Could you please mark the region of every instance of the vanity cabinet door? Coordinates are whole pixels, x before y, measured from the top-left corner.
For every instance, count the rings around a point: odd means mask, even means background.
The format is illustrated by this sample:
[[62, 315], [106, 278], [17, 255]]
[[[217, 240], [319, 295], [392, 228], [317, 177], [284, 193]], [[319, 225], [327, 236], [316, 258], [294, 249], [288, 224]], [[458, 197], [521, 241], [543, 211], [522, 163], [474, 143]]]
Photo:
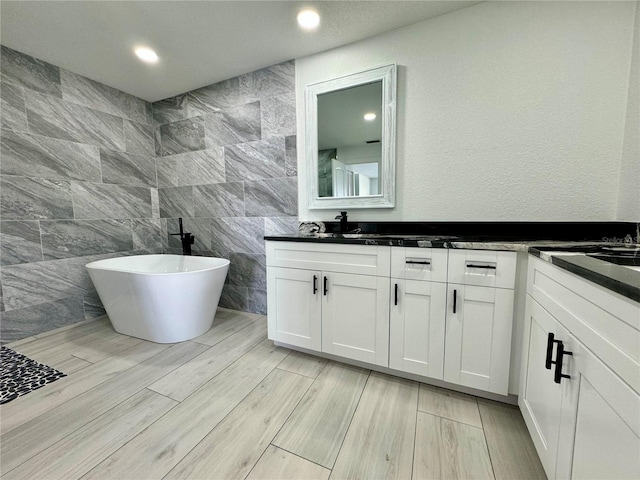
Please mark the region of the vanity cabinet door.
[[[382, 366], [388, 367], [389, 316], [389, 278], [328, 272], [323, 272], [322, 287], [322, 352]], [[324, 286], [326, 280], [326, 291]]]
[[392, 279], [390, 293], [391, 302], [390, 311], [390, 336], [389, 367], [401, 371], [443, 380], [445, 319], [447, 286], [443, 283], [398, 279]]
[[316, 351], [321, 351], [321, 315], [322, 277], [321, 272], [306, 270], [275, 267], [269, 267], [267, 278], [268, 336], [271, 340], [297, 346]]
[[508, 389], [514, 290], [466, 285], [448, 284], [445, 344], [445, 357], [444, 380], [453, 383], [504, 395], [508, 395]]

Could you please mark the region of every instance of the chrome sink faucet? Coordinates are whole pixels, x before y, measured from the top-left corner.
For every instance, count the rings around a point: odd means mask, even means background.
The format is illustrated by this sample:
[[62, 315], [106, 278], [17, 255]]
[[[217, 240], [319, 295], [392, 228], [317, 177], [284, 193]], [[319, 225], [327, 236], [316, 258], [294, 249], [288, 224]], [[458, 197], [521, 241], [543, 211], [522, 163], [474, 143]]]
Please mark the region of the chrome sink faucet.
[[179, 219], [179, 233], [172, 233], [169, 235], [175, 236], [179, 236], [182, 244], [183, 255], [192, 255], [191, 249], [191, 245], [194, 244], [195, 238], [193, 234], [189, 232], [183, 232], [183, 224], [181, 216]]
[[347, 233], [348, 229], [348, 221], [347, 212], [343, 211], [339, 213], [341, 214], [335, 217], [335, 219], [340, 219], [340, 223], [339, 232], [342, 233]]

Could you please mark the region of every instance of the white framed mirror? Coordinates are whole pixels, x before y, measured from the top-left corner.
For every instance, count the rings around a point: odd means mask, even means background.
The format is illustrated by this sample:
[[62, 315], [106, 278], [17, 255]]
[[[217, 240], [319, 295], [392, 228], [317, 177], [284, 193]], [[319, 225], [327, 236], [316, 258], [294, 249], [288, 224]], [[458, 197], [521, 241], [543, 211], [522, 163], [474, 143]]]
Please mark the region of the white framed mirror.
[[310, 165], [307, 177], [310, 209], [393, 208], [395, 203], [396, 83], [396, 65], [388, 65], [309, 85], [305, 88], [305, 116], [306, 134], [305, 156]]

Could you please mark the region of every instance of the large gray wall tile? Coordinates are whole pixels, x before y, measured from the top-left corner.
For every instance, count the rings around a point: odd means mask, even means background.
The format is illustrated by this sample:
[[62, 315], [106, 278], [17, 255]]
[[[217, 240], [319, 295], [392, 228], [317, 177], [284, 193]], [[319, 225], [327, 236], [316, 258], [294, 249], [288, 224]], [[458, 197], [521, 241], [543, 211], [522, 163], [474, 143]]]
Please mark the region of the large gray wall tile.
[[160, 219], [133, 219], [131, 222], [131, 228], [133, 236], [133, 249], [162, 249], [162, 241], [161, 237], [162, 233], [161, 228]]
[[37, 221], [2, 221], [0, 224], [0, 265], [4, 266], [9, 265], [42, 261], [43, 259], [39, 225]]
[[194, 213], [196, 217], [240, 217], [244, 216], [244, 186], [242, 182], [234, 182], [232, 183], [223, 183], [206, 185], [202, 185], [194, 187]]
[[240, 76], [240, 90], [246, 95], [250, 95], [255, 97], [261, 99], [287, 94], [295, 91], [295, 62], [292, 60]]
[[150, 188], [141, 187], [112, 185], [78, 182], [72, 182], [71, 189], [73, 200], [73, 209], [76, 219], [101, 219], [150, 218], [152, 214]]
[[16, 340], [41, 333], [85, 320], [82, 296], [74, 296], [43, 304], [11, 311], [3, 312], [0, 330], [0, 337], [3, 343], [7, 343]]
[[41, 221], [40, 225], [42, 237], [42, 248], [45, 261], [49, 260], [127, 251], [134, 249], [130, 220], [121, 221], [109, 220], [62, 220], [60, 221]]
[[153, 129], [150, 125], [124, 119], [124, 130], [126, 151], [132, 153], [153, 156], [155, 152]]
[[186, 120], [165, 124], [160, 127], [161, 145], [162, 154], [163, 156], [176, 154], [205, 149], [204, 121], [203, 117], [194, 117]]
[[27, 122], [23, 88], [4, 83], [0, 83], [0, 110], [1, 128], [19, 131], [27, 131]]
[[228, 218], [222, 218], [212, 219], [211, 226], [212, 250], [217, 252], [252, 253], [264, 254], [264, 222], [262, 218], [246, 218], [230, 217]]
[[247, 288], [247, 311], [252, 313], [267, 314], [267, 294], [266, 289], [261, 289]]
[[218, 148], [209, 149], [156, 158], [156, 165], [158, 180], [158, 186], [162, 187], [175, 186], [184, 186], [210, 184], [224, 182], [225, 176], [225, 171], [223, 153], [222, 149]]
[[188, 118], [195, 115], [189, 107], [189, 95], [185, 93], [152, 103], [154, 125], [161, 125], [178, 121]]
[[1, 81], [5, 83], [8, 83], [51, 95], [61, 97], [60, 84], [60, 72], [59, 68], [53, 65], [4, 46], [0, 46]]
[[193, 187], [189, 186], [183, 187], [174, 187], [160, 188], [158, 189], [160, 208], [160, 215], [162, 218], [175, 217], [194, 217]]
[[265, 225], [265, 235], [277, 235], [298, 233], [299, 225], [298, 217], [264, 217]]
[[230, 257], [229, 280], [229, 284], [238, 286], [242, 286], [264, 290], [266, 290], [266, 259], [265, 255], [259, 254], [231, 253]]
[[26, 220], [49, 219], [62, 219], [73, 218], [73, 205], [68, 181], [21, 177], [17, 176], [1, 176], [0, 181], [0, 210], [3, 220]]
[[281, 96], [268, 98], [261, 101], [262, 139], [276, 136], [290, 136], [296, 134], [296, 113], [295, 96], [292, 92]]
[[101, 181], [101, 174], [99, 148], [94, 146], [24, 133], [17, 133], [2, 131], [1, 136], [1, 149], [2, 161], [0, 168], [1, 174], [18, 175], [56, 179], [70, 179], [92, 181]]
[[297, 139], [296, 135], [293, 135], [285, 137], [285, 168], [286, 176], [297, 176]]
[[261, 139], [261, 125], [260, 102], [255, 102], [227, 109], [218, 112], [205, 115], [205, 126], [206, 144], [208, 148], [224, 146], [253, 141]]
[[122, 185], [128, 185], [157, 187], [155, 161], [152, 156], [121, 152], [100, 148], [100, 158], [102, 170], [102, 179], [104, 183], [108, 183]]
[[82, 296], [84, 309], [84, 315], [85, 319], [95, 319], [106, 315], [106, 312], [97, 292], [88, 292]]
[[290, 216], [297, 215], [298, 209], [297, 184], [297, 177], [284, 177], [251, 182], [245, 182], [245, 214], [249, 217]]
[[243, 181], [285, 176], [285, 151], [284, 138], [280, 137], [270, 139], [231, 146], [224, 148], [226, 177], [227, 181]]
[[241, 91], [238, 76], [230, 79], [206, 86], [188, 93], [188, 106], [191, 115], [211, 113], [255, 101], [255, 96], [247, 95]]
[[124, 122], [122, 118], [86, 107], [67, 102], [52, 96], [26, 92], [25, 98], [29, 128], [32, 133], [72, 141], [97, 145], [112, 149], [125, 150], [124, 129]]
[[62, 96], [64, 100], [118, 116], [141, 122], [147, 122], [147, 107], [145, 101], [126, 93], [63, 69], [60, 74]]
[[225, 284], [222, 293], [219, 304], [221, 307], [235, 310], [248, 311], [248, 300], [247, 298], [248, 292], [246, 287], [237, 286], [228, 284]]

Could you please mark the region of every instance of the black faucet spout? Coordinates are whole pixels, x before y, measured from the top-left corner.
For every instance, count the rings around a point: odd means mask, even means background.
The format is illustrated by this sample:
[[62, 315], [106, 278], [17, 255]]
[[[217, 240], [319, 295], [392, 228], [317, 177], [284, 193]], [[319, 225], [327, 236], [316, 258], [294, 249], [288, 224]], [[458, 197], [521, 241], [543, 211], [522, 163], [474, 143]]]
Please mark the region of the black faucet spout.
[[183, 223], [182, 218], [179, 218], [179, 233], [172, 233], [169, 235], [175, 236], [179, 236], [182, 246], [183, 255], [192, 255], [191, 249], [191, 245], [194, 244], [195, 238], [193, 234], [189, 232], [184, 232], [183, 227]]
[[341, 214], [337, 216], [334, 218], [340, 220], [340, 233], [346, 233], [348, 230], [348, 219], [347, 212], [343, 211], [339, 213]]

